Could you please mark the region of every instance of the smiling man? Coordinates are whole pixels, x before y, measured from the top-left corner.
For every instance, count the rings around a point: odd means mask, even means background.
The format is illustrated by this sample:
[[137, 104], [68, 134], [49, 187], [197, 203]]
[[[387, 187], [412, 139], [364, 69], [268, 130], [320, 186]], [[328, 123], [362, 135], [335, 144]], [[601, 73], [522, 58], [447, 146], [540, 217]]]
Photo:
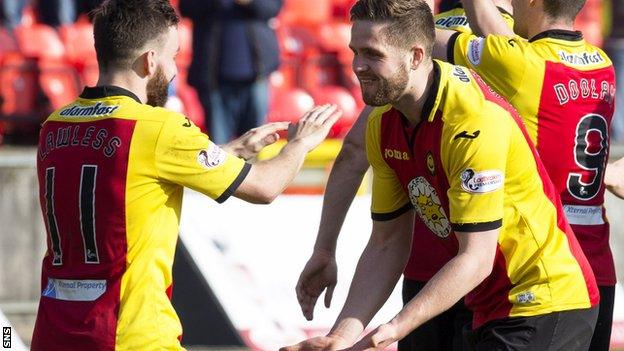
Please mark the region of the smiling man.
[[477, 350], [505, 349], [521, 338], [523, 346], [513, 345], [519, 350], [587, 350], [597, 317], [598, 291], [592, 271], [563, 213], [559, 197], [544, 168], [521, 120], [513, 108], [496, 94], [475, 74], [466, 69], [431, 59], [434, 37], [434, 24], [431, 11], [422, 0], [359, 0], [350, 12], [353, 23], [351, 45], [355, 54], [353, 69], [360, 80], [364, 102], [375, 107], [369, 114], [366, 135], [367, 157], [373, 168], [372, 216], [373, 228], [370, 240], [359, 261], [345, 305], [328, 335], [307, 340], [284, 350], [337, 350], [352, 347], [367, 324], [389, 296], [409, 257], [414, 213], [421, 230], [414, 234], [434, 236], [442, 242], [452, 236], [457, 237], [458, 251], [428, 282], [389, 323], [382, 325], [355, 345], [353, 349], [383, 348], [445, 311], [467, 294], [466, 303], [474, 313], [471, 342]]

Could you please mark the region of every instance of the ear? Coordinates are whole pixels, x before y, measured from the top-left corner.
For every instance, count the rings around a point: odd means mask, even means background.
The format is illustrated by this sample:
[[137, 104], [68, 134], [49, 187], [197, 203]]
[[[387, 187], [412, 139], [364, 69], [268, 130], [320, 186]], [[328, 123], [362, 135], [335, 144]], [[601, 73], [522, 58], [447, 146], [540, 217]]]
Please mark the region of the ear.
[[410, 69], [415, 70], [417, 69], [424, 60], [425, 58], [425, 50], [422, 46], [418, 45], [414, 45], [410, 50], [411, 54], [411, 60]]
[[137, 58], [133, 65], [134, 70], [141, 78], [150, 77], [155, 74], [157, 66], [155, 58], [155, 52], [151, 50], [144, 53]]

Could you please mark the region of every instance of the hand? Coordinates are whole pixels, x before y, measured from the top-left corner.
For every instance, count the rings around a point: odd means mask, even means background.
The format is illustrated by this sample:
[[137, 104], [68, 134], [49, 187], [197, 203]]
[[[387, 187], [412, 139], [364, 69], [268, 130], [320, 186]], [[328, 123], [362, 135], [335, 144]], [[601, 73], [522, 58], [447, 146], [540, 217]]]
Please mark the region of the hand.
[[256, 156], [263, 148], [276, 142], [279, 138], [278, 131], [288, 130], [289, 122], [277, 122], [263, 125], [259, 127], [251, 129], [242, 136], [223, 146], [224, 150], [246, 160], [248, 160]]
[[348, 341], [338, 336], [334, 335], [329, 335], [327, 336], [315, 337], [301, 342], [295, 345], [280, 348], [280, 351], [332, 351], [343, 350], [347, 348], [352, 345]]
[[360, 351], [383, 350], [387, 347], [401, 338], [395, 325], [389, 323], [383, 324], [368, 334], [359, 341], [351, 348], [348, 350], [353, 351]]
[[615, 162], [607, 165], [605, 172], [604, 182], [607, 189], [615, 195], [623, 199], [624, 199], [624, 157]]
[[315, 305], [318, 298], [323, 291], [327, 289], [324, 300], [325, 306], [329, 309], [333, 294], [337, 281], [337, 266], [335, 256], [324, 251], [319, 251], [315, 250], [303, 269], [296, 286], [296, 294], [304, 316], [308, 320], [312, 320]]
[[341, 117], [342, 111], [338, 109], [336, 105], [327, 105], [318, 106], [305, 113], [296, 124], [291, 124], [289, 128], [288, 137], [289, 141], [300, 141], [304, 143], [308, 151], [310, 151], [319, 145], [326, 137], [334, 123]]

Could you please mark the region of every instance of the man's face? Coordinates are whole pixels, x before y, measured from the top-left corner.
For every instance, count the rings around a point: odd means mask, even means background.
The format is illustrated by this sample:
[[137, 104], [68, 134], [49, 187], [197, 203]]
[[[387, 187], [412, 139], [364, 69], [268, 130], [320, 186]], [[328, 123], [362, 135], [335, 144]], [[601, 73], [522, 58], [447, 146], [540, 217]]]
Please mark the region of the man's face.
[[393, 46], [385, 40], [382, 31], [385, 25], [368, 21], [355, 21], [352, 26], [350, 47], [354, 53], [352, 68], [360, 82], [363, 99], [366, 104], [372, 106], [382, 106], [396, 102], [405, 94], [409, 79], [409, 52]]
[[156, 58], [157, 68], [155, 73], [148, 81], [146, 90], [147, 92], [147, 104], [156, 107], [162, 107], [166, 104], [168, 96], [168, 87], [177, 74], [177, 67], [175, 61], [179, 48], [179, 42], [177, 28], [171, 26], [163, 38], [164, 42], [162, 47], [158, 52], [158, 57]]
[[527, 23], [531, 16], [530, 12], [530, 8], [529, 4], [530, 0], [512, 0], [513, 13], [514, 21], [514, 32], [524, 38], [530, 39], [528, 36], [528, 30]]

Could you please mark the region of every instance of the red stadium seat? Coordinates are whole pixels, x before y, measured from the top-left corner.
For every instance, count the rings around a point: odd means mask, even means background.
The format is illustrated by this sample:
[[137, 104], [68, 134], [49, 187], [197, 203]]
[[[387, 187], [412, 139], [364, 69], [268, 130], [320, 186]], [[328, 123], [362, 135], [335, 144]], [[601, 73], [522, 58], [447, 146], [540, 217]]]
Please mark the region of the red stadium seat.
[[49, 101], [49, 110], [55, 110], [73, 101], [80, 93], [81, 86], [77, 72], [72, 65], [63, 63], [58, 61], [43, 61], [39, 63], [40, 74], [39, 81], [41, 89]]
[[323, 55], [314, 58], [310, 58], [301, 64], [299, 80], [299, 86], [308, 91], [316, 90], [318, 87], [332, 85], [340, 85], [341, 81], [341, 66], [334, 55]]
[[38, 71], [35, 60], [22, 57], [18, 55], [12, 55], [4, 60], [3, 64], [0, 68], [0, 86], [1, 106], [0, 110], [4, 119], [21, 118], [30, 118], [34, 119], [37, 111], [40, 100], [40, 96], [38, 86]]
[[350, 51], [348, 47], [351, 35], [351, 26], [349, 23], [339, 22], [334, 22], [332, 23], [327, 23], [320, 26], [317, 33], [321, 47], [326, 51], [333, 52], [340, 52], [345, 50]]
[[321, 87], [311, 92], [313, 98], [316, 105], [319, 105], [328, 103], [337, 105], [342, 110], [343, 114], [339, 121], [333, 126], [329, 136], [332, 137], [344, 137], [351, 127], [357, 117], [359, 111], [355, 100], [348, 90], [339, 86], [324, 86], [326, 87]]
[[93, 25], [87, 22], [78, 22], [74, 24], [62, 26], [59, 30], [60, 36], [65, 46], [67, 59], [73, 63], [83, 63], [96, 58], [96, 54], [94, 46]]
[[53, 59], [60, 59], [64, 57], [65, 53], [65, 48], [58, 34], [52, 27], [41, 24], [35, 24], [31, 26], [20, 26], [15, 29], [15, 33], [20, 50], [23, 55], [27, 57]]
[[19, 51], [16, 40], [4, 27], [0, 27], [0, 59], [3, 58], [7, 54], [11, 53], [15, 53]]
[[309, 94], [302, 90], [297, 88], [292, 89], [271, 89], [268, 119], [269, 122], [276, 122], [283, 121], [296, 122], [303, 114], [314, 106], [314, 100]]
[[316, 25], [330, 21], [332, 8], [330, 0], [317, 0], [313, 1], [307, 0], [284, 0], [284, 6], [279, 16], [279, 18], [287, 24], [308, 25]]

